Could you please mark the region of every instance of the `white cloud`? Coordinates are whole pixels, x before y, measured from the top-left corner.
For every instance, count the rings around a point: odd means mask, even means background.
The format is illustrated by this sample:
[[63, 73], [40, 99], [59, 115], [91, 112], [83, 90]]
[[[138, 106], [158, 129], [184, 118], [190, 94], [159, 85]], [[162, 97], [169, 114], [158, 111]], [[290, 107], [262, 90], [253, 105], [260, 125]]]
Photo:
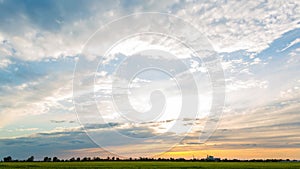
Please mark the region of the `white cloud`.
[[278, 38], [285, 32], [299, 27], [300, 11], [300, 2], [291, 0], [289, 1], [231, 1], [210, 1], [198, 3], [191, 2], [183, 3], [181, 5], [185, 6], [174, 13], [192, 22], [196, 27], [204, 32], [212, 42], [213, 45], [218, 52], [230, 52], [238, 50], [246, 50], [250, 52], [259, 52], [268, 47], [273, 40]]
[[10, 64], [13, 63], [8, 59], [2, 59], [0, 62], [0, 69], [4, 69], [5, 68]]
[[300, 38], [298, 38], [288, 44], [286, 47], [280, 50], [281, 52], [296, 44], [300, 42]]
[[256, 58], [252, 61], [254, 62], [251, 62], [251, 65], [253, 65], [261, 63], [261, 59], [260, 58]]
[[[169, 10], [173, 14], [177, 15], [185, 19], [204, 32], [211, 41], [212, 44], [218, 52], [230, 52], [242, 49], [253, 52], [259, 52], [266, 48], [275, 39], [280, 37], [283, 33], [298, 27], [300, 6], [299, 1], [287, 1], [271, 2], [257, 1], [253, 2], [243, 1], [215, 1], [211, 0], [206, 2], [191, 1], [183, 2], [177, 2], [169, 1], [163, 4], [160, 2], [149, 2], [149, 7], [146, 11], [152, 9], [165, 11]], [[0, 36], [0, 40], [8, 40], [17, 53], [10, 53], [2, 48], [2, 52], [10, 55], [14, 55], [25, 60], [38, 60], [45, 57], [51, 57], [56, 58], [62, 56], [74, 55], [79, 54], [88, 37], [105, 23], [120, 16], [129, 14], [129, 11], [123, 11], [123, 7], [116, 3], [117, 8], [113, 10], [103, 9], [93, 12], [93, 15], [88, 16], [84, 19], [67, 21], [62, 24], [59, 32], [48, 31], [35, 26], [27, 20], [24, 20], [24, 26], [21, 34], [14, 34], [6, 32], [1, 32]], [[130, 11], [139, 12], [145, 10], [143, 4], [137, 4]], [[89, 10], [94, 10], [96, 4], [89, 6]], [[181, 8], [172, 8], [172, 6], [181, 5]], [[144, 45], [149, 47], [149, 43]], [[142, 45], [141, 41], [138, 45]], [[289, 45], [298, 42], [296, 41]], [[167, 44], [172, 47], [172, 44]]]
[[15, 130], [18, 131], [22, 131], [20, 132], [27, 131], [35, 131], [40, 129], [36, 128], [19, 128]]
[[28, 82], [15, 86], [2, 86], [5, 90], [6, 93], [0, 97], [1, 103], [3, 107], [0, 111], [1, 117], [0, 122], [0, 126], [3, 127], [23, 117], [30, 116], [39, 115], [43, 114], [48, 113], [53, 109], [58, 109], [66, 111], [66, 112], [73, 111], [73, 106], [65, 106], [63, 102], [68, 102], [72, 105], [72, 83], [71, 79], [68, 74], [62, 74], [61, 76], [57, 77], [57, 81], [51, 81], [51, 78], [47, 77], [43, 77], [35, 81]]
[[294, 65], [298, 65], [300, 62], [300, 48], [299, 48], [295, 50], [294, 50], [290, 53], [289, 54], [289, 59], [287, 61], [287, 66], [290, 65], [288, 66]]
[[265, 89], [268, 87], [268, 83], [267, 81], [263, 81], [259, 80], [251, 79], [245, 81], [239, 80], [227, 79], [226, 82], [226, 90], [227, 92], [243, 90], [244, 89], [258, 88]]

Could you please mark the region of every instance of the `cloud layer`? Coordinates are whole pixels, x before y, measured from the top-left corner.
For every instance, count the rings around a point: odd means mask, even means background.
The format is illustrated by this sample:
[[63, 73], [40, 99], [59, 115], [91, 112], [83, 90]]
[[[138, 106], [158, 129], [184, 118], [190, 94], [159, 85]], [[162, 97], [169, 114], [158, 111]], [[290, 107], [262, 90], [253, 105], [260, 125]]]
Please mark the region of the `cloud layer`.
[[[179, 16], [192, 24], [204, 34], [217, 52], [224, 71], [226, 86], [226, 100], [223, 116], [217, 129], [206, 144], [206, 149], [285, 148], [299, 148], [299, 118], [300, 80], [299, 76], [300, 32], [300, 2], [291, 0], [271, 2], [263, 1], [168, 1], [87, 1], [24, 1], [20, 2], [3, 0], [0, 3], [0, 122], [0, 156], [12, 155], [21, 159], [33, 154], [38, 157], [56, 155], [66, 158], [75, 152], [82, 155], [98, 147], [87, 136], [77, 120], [73, 102], [73, 71], [86, 41], [100, 27], [117, 18], [136, 12], [161, 12]], [[117, 130], [126, 135], [148, 137], [162, 133], [174, 119], [169, 115], [160, 121], [135, 125], [120, 120], [119, 114], [111, 109], [113, 105], [108, 102], [114, 66], [129, 54], [125, 45], [117, 50], [101, 71], [97, 73], [102, 86], [96, 86], [96, 97], [104, 103], [98, 106], [109, 124], [92, 122], [98, 119], [93, 116], [85, 118], [92, 123], [85, 126], [87, 130], [95, 131], [106, 136], [103, 142], [109, 146], [113, 143], [114, 148], [128, 154], [126, 147], [134, 146], [135, 142], [121, 142], [114, 139], [111, 130]], [[148, 94], [138, 87], [150, 85], [162, 88], [173, 97], [169, 101], [170, 112], [177, 109], [176, 87], [168, 86], [173, 82], [166, 78], [144, 78], [142, 76], [135, 79], [133, 86], [136, 95], [132, 100], [138, 110], [148, 109], [151, 105], [139, 106], [147, 102]], [[205, 83], [209, 78], [206, 67], [199, 61], [194, 61], [190, 70], [199, 73], [199, 90], [204, 108], [200, 110], [204, 115], [208, 113], [206, 109], [210, 104], [210, 83]], [[203, 130], [205, 115], [191, 120], [187, 111], [186, 118], [180, 119], [183, 127], [198, 124], [192, 131], [178, 146], [199, 145], [199, 136]], [[156, 37], [152, 39], [152, 43], [167, 46], [176, 53], [179, 45]], [[84, 74], [88, 80], [80, 82], [87, 87], [94, 86], [90, 83], [95, 75], [87, 69], [82, 69], [80, 73]], [[134, 39], [127, 43], [133, 45], [137, 44], [142, 48], [149, 45], [145, 41], [150, 39]], [[92, 66], [98, 63], [98, 57], [84, 57], [86, 67]], [[165, 133], [158, 144], [167, 143], [175, 138], [173, 133]], [[148, 143], [138, 142], [149, 149], [156, 144], [151, 139]], [[90, 96], [87, 89], [79, 92], [81, 97]], [[160, 153], [165, 145], [156, 148], [155, 153]], [[93, 113], [93, 109], [87, 109], [86, 114]], [[189, 80], [184, 88], [189, 89]], [[185, 50], [180, 56], [187, 56]], [[100, 38], [108, 38], [113, 35], [108, 35]], [[113, 32], [123, 28], [119, 26]], [[131, 26], [135, 23], [124, 23]]]

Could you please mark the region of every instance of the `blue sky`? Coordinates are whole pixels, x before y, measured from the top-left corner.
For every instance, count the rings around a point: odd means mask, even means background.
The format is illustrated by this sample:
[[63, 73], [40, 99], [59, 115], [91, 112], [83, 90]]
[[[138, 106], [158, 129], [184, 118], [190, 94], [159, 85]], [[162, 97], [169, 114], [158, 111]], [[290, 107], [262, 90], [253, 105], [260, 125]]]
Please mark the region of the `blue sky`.
[[[94, 32], [106, 23], [132, 13], [143, 12], [161, 12], [175, 15], [187, 21], [203, 32], [217, 53], [223, 68], [226, 87], [226, 97], [223, 114], [214, 133], [205, 144], [198, 144], [199, 129], [192, 130], [185, 139], [178, 143], [174, 150], [180, 152], [186, 149], [193, 151], [213, 151], [215, 156], [231, 156], [220, 150], [257, 150], [261, 158], [267, 157], [282, 158], [281, 151], [293, 152], [292, 150], [299, 150], [300, 104], [300, 2], [291, 0], [274, 2], [262, 1], [251, 2], [245, 1], [131, 1], [29, 1], [0, 0], [0, 147], [0, 157], [11, 155], [16, 158], [26, 158], [31, 155], [41, 158], [45, 156], [58, 156], [62, 158], [68, 158], [73, 156], [106, 155], [87, 135], [78, 119], [73, 102], [73, 73], [79, 59], [83, 64], [79, 73], [89, 75], [89, 66], [97, 66], [99, 59], [81, 55], [84, 44]], [[126, 45], [115, 49], [118, 53], [111, 58], [105, 66], [99, 68], [99, 80], [101, 84], [96, 92], [99, 101], [100, 110], [111, 125], [95, 122], [84, 128], [98, 133], [94, 136], [105, 146], [129, 156], [141, 156], [143, 152], [130, 153], [127, 148], [139, 144], [149, 150], [156, 146], [157, 142], [137, 142], [130, 140], [120, 141], [113, 131], [139, 137], [155, 136], [161, 132], [158, 128], [170, 125], [157, 121], [151, 124], [134, 125], [120, 121], [108, 101], [107, 84], [111, 83], [112, 70], [115, 65], [120, 63], [131, 51], [126, 51]], [[133, 86], [145, 85], [154, 81], [152, 89], [166, 89], [170, 111], [177, 110], [176, 85], [165, 75], [156, 77], [155, 72], [148, 72], [145, 77], [141, 76], [134, 81]], [[202, 82], [199, 91], [204, 105], [209, 105], [209, 89], [208, 76], [199, 65], [197, 81]], [[147, 109], [149, 91], [135, 89], [136, 95], [131, 98], [137, 110]], [[165, 133], [159, 137], [164, 146], [173, 145], [175, 136], [169, 133]], [[142, 44], [143, 39], [134, 39], [127, 44]], [[111, 32], [116, 32], [133, 23], [125, 23]], [[153, 153], [163, 153], [164, 147], [156, 147]], [[250, 153], [248, 157], [234, 154], [230, 157], [251, 158], [255, 156]], [[286, 157], [300, 159], [300, 153]], [[162, 45], [172, 48], [171, 41]], [[153, 42], [160, 42], [158, 37], [152, 37]], [[192, 155], [184, 152], [182, 156], [189, 157]], [[96, 112], [96, 109], [88, 109], [89, 112]], [[140, 60], [141, 63], [148, 63], [147, 60]], [[94, 76], [85, 76], [88, 80]], [[188, 122], [188, 115], [183, 123]], [[274, 153], [271, 157], [268, 151]], [[206, 112], [206, 106], [202, 110]]]

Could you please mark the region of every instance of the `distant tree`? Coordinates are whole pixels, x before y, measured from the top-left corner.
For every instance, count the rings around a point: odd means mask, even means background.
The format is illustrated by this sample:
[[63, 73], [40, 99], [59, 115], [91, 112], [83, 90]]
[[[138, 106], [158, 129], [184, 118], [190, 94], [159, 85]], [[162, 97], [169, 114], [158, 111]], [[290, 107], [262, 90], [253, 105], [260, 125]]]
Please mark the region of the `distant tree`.
[[73, 157], [69, 160], [72, 162], [76, 161], [75, 160], [75, 158]]
[[32, 156], [28, 158], [27, 161], [28, 162], [33, 162], [34, 160], [34, 156]]
[[84, 161], [88, 161], [88, 159], [89, 158], [85, 157], [81, 160]]
[[60, 161], [57, 157], [53, 157], [53, 162], [59, 162]]
[[6, 157], [3, 158], [4, 162], [11, 162], [12, 161], [12, 157], [10, 156]]
[[42, 161], [47, 162], [51, 162], [51, 158], [47, 157], [44, 157], [44, 160]]
[[79, 156], [76, 160], [76, 161], [80, 161], [80, 157]]
[[95, 157], [94, 156], [93, 161], [99, 161], [102, 160], [98, 157]]

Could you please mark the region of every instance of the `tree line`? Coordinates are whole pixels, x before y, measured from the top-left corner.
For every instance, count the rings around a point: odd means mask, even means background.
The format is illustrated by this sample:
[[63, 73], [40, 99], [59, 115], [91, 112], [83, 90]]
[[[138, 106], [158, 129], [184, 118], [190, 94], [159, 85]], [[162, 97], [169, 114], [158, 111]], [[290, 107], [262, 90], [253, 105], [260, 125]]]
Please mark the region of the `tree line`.
[[[78, 158], [73, 157], [69, 159], [60, 159], [57, 157], [44, 157], [43, 160], [36, 160], [36, 162], [78, 162], [97, 161], [196, 161], [211, 162], [209, 161], [218, 162], [292, 162], [297, 162], [297, 160], [283, 159], [255, 159], [249, 160], [229, 159], [221, 159], [213, 160], [206, 158], [199, 159], [193, 158], [194, 159], [176, 158], [149, 158], [145, 157], [135, 158], [121, 159], [118, 157], [110, 157], [104, 158], [96, 157], [90, 158], [92, 157], [82, 157], [84, 158], [76, 157]], [[30, 156], [28, 159], [24, 160], [13, 159], [11, 156], [6, 156], [8, 157], [4, 157], [2, 162], [34, 162], [35, 160], [34, 156]]]

